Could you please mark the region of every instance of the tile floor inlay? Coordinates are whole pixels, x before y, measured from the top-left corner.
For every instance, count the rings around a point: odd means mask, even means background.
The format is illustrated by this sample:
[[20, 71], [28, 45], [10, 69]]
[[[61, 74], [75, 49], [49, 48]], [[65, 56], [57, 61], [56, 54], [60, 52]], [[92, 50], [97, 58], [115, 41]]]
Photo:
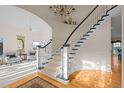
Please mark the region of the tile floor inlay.
[[38, 77], [35, 78], [24, 84], [19, 87], [20, 88], [57, 88], [55, 86], [44, 80]]

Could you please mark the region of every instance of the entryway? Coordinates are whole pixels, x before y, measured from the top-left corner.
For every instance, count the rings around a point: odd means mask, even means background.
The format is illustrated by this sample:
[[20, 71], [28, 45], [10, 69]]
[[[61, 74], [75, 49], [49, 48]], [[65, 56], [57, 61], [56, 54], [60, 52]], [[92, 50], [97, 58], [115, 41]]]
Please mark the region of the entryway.
[[112, 58], [111, 62], [111, 66], [114, 80], [118, 82], [120, 85], [121, 87], [121, 70], [122, 56], [122, 37], [121, 22], [121, 13], [119, 13], [115, 15], [113, 17], [112, 15], [111, 22], [111, 29], [112, 27], [111, 32], [111, 41], [112, 49], [111, 47], [112, 52], [111, 50], [111, 57], [112, 55], [111, 59]]

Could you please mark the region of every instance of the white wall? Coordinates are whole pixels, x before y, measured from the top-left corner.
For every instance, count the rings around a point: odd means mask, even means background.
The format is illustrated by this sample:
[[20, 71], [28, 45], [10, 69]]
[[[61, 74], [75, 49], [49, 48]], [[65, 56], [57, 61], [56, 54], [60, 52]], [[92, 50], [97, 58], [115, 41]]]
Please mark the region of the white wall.
[[85, 69], [85, 70], [89, 69], [100, 70], [107, 71], [111, 71], [111, 20], [109, 16], [107, 20], [106, 18], [106, 21], [105, 21], [98, 27], [97, 28], [93, 34], [88, 38], [76, 54], [75, 58], [71, 65], [72, 69], [72, 72], [76, 72], [74, 71]]
[[[16, 52], [17, 50], [17, 35], [20, 35], [25, 36], [25, 50], [27, 51], [32, 50], [32, 43], [35, 41], [41, 41], [48, 42], [52, 37], [52, 30], [50, 26], [40, 18], [36, 16], [29, 12], [15, 6], [0, 6], [0, 14], [1, 12], [0, 19], [0, 37], [2, 37], [4, 42], [4, 52], [13, 52], [11, 51]], [[29, 28], [32, 28], [32, 31], [29, 30]]]
[[60, 50], [60, 49], [63, 45], [65, 42], [67, 38], [73, 30], [75, 26], [71, 25], [67, 25], [63, 23], [57, 23], [56, 21], [55, 26], [56, 24], [56, 29], [54, 26], [53, 30], [52, 39], [53, 37], [52, 50], [53, 54], [54, 53], [58, 50]]
[[122, 67], [121, 74], [122, 72], [121, 76], [122, 74], [121, 80], [121, 84], [124, 89], [124, 6], [121, 6], [121, 11], [122, 23]]

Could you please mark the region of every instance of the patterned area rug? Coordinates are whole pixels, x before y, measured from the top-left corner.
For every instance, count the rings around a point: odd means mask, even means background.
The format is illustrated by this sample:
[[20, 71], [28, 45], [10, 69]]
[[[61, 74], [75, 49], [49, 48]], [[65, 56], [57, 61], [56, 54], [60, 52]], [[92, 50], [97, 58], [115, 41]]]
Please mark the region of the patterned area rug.
[[48, 82], [38, 77], [37, 77], [28, 82], [20, 86], [19, 88], [58, 88]]

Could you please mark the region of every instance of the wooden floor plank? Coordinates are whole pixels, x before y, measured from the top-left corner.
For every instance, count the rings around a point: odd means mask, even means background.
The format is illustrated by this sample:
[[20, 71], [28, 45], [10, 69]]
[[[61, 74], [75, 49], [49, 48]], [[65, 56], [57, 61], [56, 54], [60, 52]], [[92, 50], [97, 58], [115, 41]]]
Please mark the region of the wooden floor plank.
[[76, 86], [71, 85], [66, 85], [51, 78], [39, 72], [38, 71], [38, 76], [43, 79], [47, 81], [55, 86], [59, 88], [72, 88]]
[[110, 88], [117, 88], [121, 87], [121, 62], [122, 61], [118, 60], [117, 55], [112, 55], [112, 72], [99, 71], [95, 70], [82, 70], [74, 72], [71, 76], [70, 74], [69, 81], [70, 79], [70, 84], [76, 87], [89, 88], [105, 88], [103, 87]]

